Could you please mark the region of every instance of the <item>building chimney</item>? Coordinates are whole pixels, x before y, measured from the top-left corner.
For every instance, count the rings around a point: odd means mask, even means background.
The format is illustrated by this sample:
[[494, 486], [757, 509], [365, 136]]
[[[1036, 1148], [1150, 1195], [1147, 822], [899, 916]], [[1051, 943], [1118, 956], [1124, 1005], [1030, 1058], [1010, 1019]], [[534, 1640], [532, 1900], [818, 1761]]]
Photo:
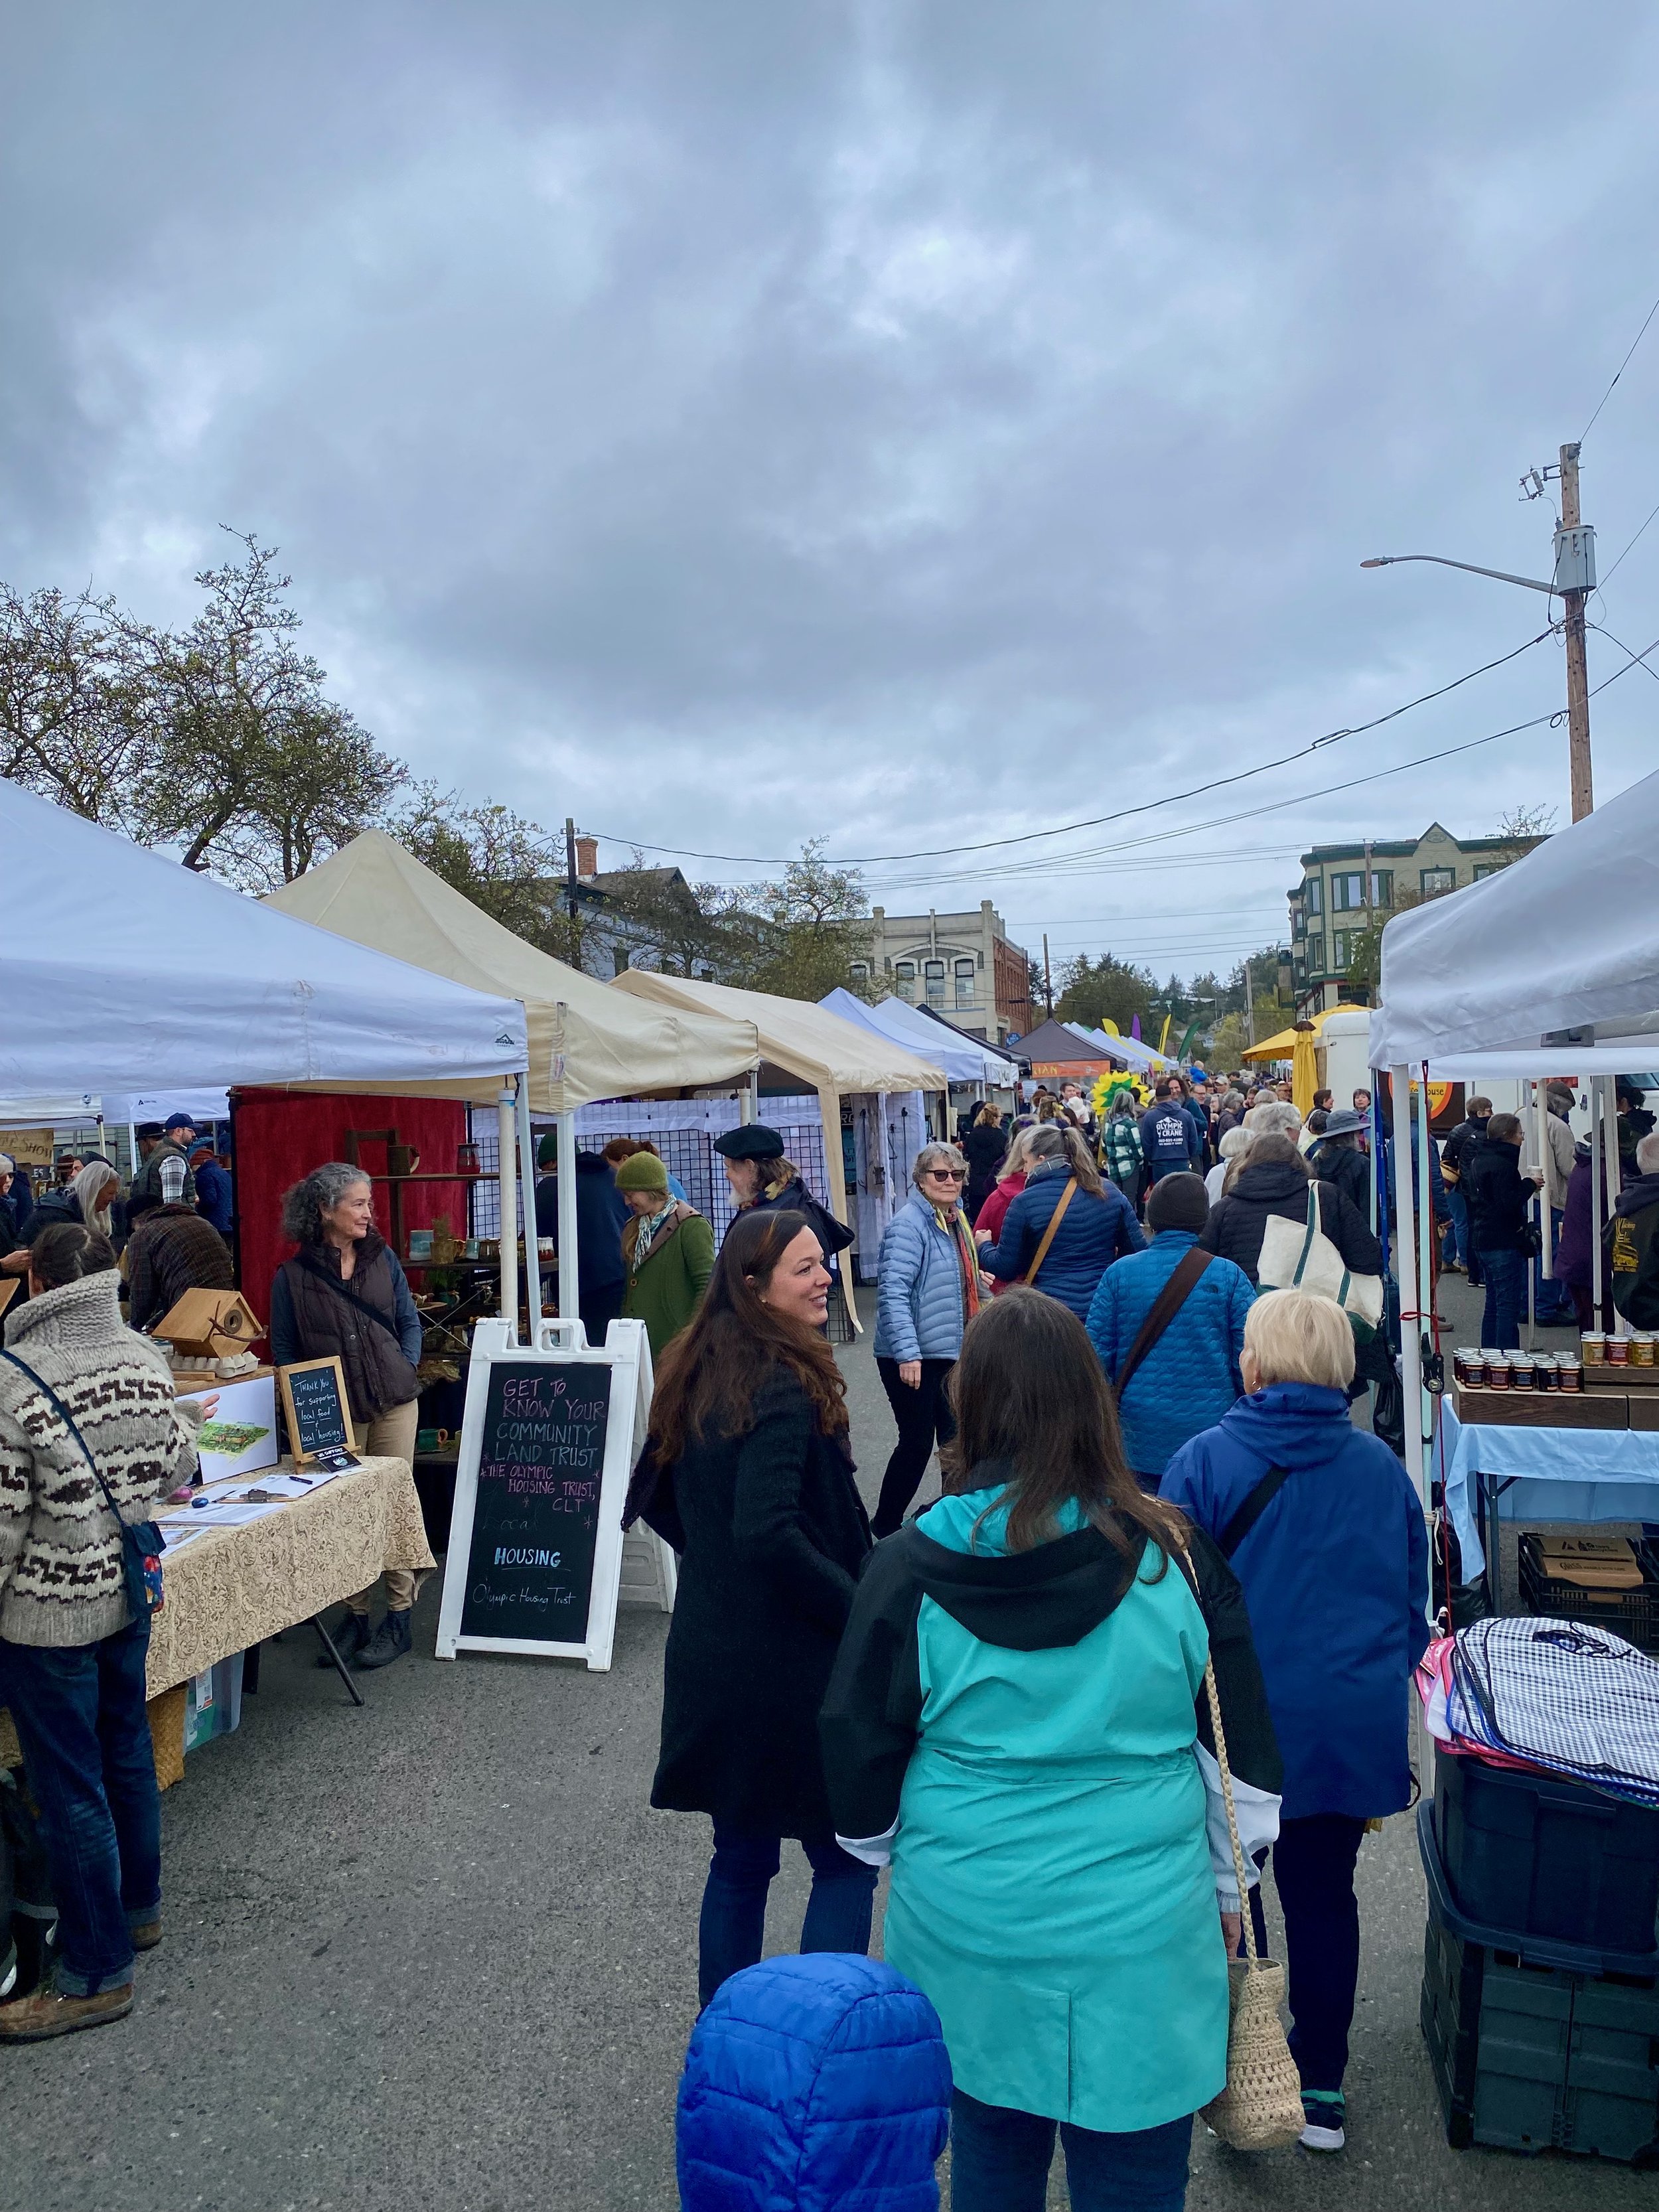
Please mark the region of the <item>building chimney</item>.
[[597, 874], [597, 839], [591, 836], [579, 834], [575, 838], [576, 872], [580, 879], [590, 879]]

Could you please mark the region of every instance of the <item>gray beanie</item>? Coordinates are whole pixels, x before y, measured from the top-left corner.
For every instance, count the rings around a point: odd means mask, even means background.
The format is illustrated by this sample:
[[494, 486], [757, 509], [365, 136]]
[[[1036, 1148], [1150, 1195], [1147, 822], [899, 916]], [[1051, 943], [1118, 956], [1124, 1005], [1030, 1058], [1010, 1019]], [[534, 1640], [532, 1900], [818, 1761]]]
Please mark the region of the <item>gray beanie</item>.
[[1203, 1179], [1195, 1173], [1182, 1172], [1161, 1177], [1155, 1184], [1147, 1202], [1146, 1217], [1148, 1226], [1155, 1231], [1165, 1230], [1185, 1231], [1198, 1235], [1205, 1227], [1210, 1206]]

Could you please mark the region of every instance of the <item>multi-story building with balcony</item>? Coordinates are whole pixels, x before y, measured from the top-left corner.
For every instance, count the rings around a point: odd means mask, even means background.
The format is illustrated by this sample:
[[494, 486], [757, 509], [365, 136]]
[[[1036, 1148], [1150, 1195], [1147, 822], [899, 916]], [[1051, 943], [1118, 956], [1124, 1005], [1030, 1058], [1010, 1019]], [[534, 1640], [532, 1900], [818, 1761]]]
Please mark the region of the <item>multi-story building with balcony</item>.
[[1032, 1027], [1029, 960], [1024, 951], [1007, 939], [1002, 920], [988, 899], [976, 910], [892, 917], [880, 905], [872, 908], [870, 958], [854, 964], [854, 978], [872, 982], [883, 992], [933, 1009], [958, 1027], [996, 1046]]
[[1316, 847], [1301, 856], [1302, 880], [1288, 892], [1293, 981], [1297, 1011], [1312, 1014], [1341, 1003], [1369, 1004], [1371, 991], [1348, 977], [1357, 941], [1402, 903], [1412, 904], [1465, 887], [1521, 858], [1539, 839], [1502, 836], [1468, 840], [1456, 839], [1437, 821], [1415, 840], [1382, 840]]

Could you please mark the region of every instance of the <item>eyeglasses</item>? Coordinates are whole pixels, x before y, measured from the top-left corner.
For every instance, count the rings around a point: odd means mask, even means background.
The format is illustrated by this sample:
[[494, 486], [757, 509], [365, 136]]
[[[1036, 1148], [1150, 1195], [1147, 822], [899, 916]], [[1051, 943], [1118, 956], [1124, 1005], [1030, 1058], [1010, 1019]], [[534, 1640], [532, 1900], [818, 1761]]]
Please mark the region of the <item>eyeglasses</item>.
[[932, 1178], [957, 1182], [965, 1180], [966, 1171], [950, 1168], [936, 1168], [925, 1170]]

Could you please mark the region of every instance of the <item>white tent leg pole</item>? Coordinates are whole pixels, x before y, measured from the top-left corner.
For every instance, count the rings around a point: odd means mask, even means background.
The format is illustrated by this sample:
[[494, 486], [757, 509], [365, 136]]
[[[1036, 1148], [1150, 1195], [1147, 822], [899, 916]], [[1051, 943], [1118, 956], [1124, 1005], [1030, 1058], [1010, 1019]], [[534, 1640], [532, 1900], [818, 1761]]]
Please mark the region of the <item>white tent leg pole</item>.
[[530, 1343], [535, 1343], [543, 1300], [542, 1274], [537, 1249], [534, 1143], [531, 1118], [527, 1075], [520, 1077], [517, 1087], [516, 1129], [519, 1154], [519, 1180], [525, 1232], [526, 1286], [530, 1321]]
[[[1434, 1301], [1433, 1239], [1439, 1234], [1432, 1205], [1432, 1187], [1428, 1155], [1434, 1141], [1430, 1132], [1429, 1071], [1425, 1062], [1419, 1068], [1419, 1111], [1415, 1123], [1416, 1170], [1414, 1206], [1418, 1215], [1418, 1278], [1420, 1305], [1431, 1322]], [[1430, 1410], [1425, 1403], [1423, 1428], [1431, 1429]]]
[[500, 1284], [501, 1314], [516, 1343], [518, 1300], [515, 1176], [515, 1130], [516, 1089], [504, 1086], [497, 1099], [499, 1169]]
[[574, 1112], [568, 1109], [556, 1118], [559, 1273], [558, 1310], [561, 1319], [575, 1320], [579, 1312], [579, 1288], [575, 1177], [576, 1130]]
[[[1533, 1263], [1533, 1254], [1526, 1255], [1526, 1348], [1530, 1352], [1537, 1344], [1537, 1268]], [[1532, 1096], [1531, 1131], [1528, 1134], [1534, 1159], [1544, 1158], [1544, 1132], [1537, 1124], [1537, 1101], [1540, 1097], [1540, 1087], [1535, 1084], [1528, 1084]]]
[[758, 1121], [758, 1070], [751, 1071], [739, 1096], [740, 1126], [749, 1126]]
[[[1607, 1186], [1607, 1206], [1609, 1219], [1613, 1217], [1622, 1186], [1622, 1166], [1619, 1142], [1619, 1121], [1615, 1077], [1602, 1077]], [[1615, 1305], [1613, 1310], [1613, 1331], [1622, 1337], [1630, 1334], [1630, 1324]]]
[[1553, 1280], [1553, 1210], [1550, 1197], [1550, 1164], [1552, 1158], [1547, 1085], [1540, 1083], [1538, 1087], [1540, 1162], [1545, 1178], [1541, 1189], [1540, 1211], [1541, 1235], [1540, 1270], [1544, 1280]]
[[1601, 1329], [1602, 1288], [1602, 1264], [1603, 1178], [1601, 1079], [1591, 1077], [1589, 1085], [1591, 1164], [1590, 1215], [1591, 1246], [1592, 1329], [1598, 1331]]
[[1418, 1254], [1411, 1166], [1410, 1069], [1403, 1064], [1389, 1069], [1397, 1216], [1396, 1256], [1401, 1294], [1405, 1441], [1407, 1470], [1420, 1500], [1426, 1497], [1422, 1435], [1421, 1316], [1418, 1306]]

